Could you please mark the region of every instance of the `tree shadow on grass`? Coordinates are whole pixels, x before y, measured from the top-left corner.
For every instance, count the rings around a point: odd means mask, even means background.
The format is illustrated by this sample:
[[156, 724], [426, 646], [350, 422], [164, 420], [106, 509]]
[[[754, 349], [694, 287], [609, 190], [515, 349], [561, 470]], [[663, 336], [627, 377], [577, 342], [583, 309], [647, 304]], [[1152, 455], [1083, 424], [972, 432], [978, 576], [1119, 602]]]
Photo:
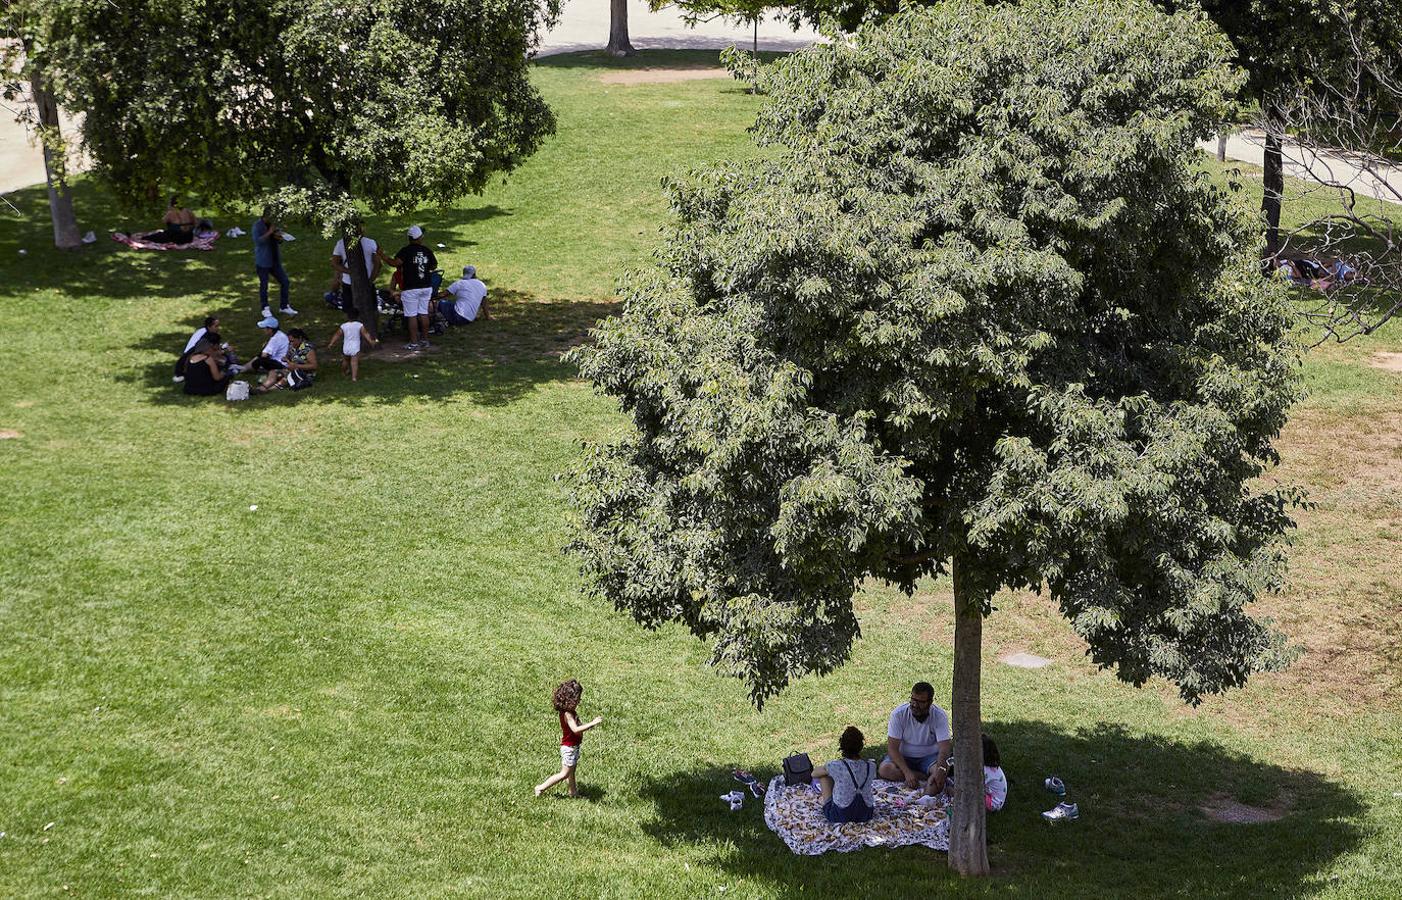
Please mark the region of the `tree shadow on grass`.
[[[1313, 773], [1273, 767], [1209, 743], [1187, 744], [1133, 735], [1111, 724], [1067, 734], [1039, 721], [988, 722], [986, 731], [997, 740], [1011, 787], [1006, 808], [988, 819], [992, 879], [963, 881], [947, 869], [945, 855], [920, 846], [811, 857], [796, 856], [765, 826], [758, 800], [739, 814], [730, 813], [715, 797], [735, 786], [725, 771], [684, 772], [645, 784], [641, 793], [655, 804], [657, 816], [643, 827], [665, 846], [692, 845], [718, 846], [712, 863], [738, 877], [774, 886], [783, 897], [849, 897], [873, 890], [886, 897], [928, 896], [935, 891], [968, 894], [995, 893], [1084, 897], [1160, 896], [1225, 897], [1309, 894], [1326, 886], [1315, 877], [1333, 861], [1356, 846], [1361, 836], [1353, 821], [1363, 810], [1356, 794]], [[1049, 773], [1060, 774], [1081, 810], [1081, 820], [1050, 827], [1039, 815], [1056, 802], [1040, 785]], [[1210, 818], [1200, 807], [1227, 799], [1285, 814], [1277, 821], [1227, 825]], [[766, 779], [777, 769], [772, 761], [758, 773]]]
[[[396, 349], [406, 340], [402, 330], [382, 334], [382, 349], [362, 355], [360, 381], [354, 382], [341, 373], [339, 350], [326, 351], [324, 345], [337, 323], [308, 323], [305, 316], [283, 327], [303, 327], [319, 350], [319, 374], [314, 386], [299, 392], [280, 391], [231, 406], [235, 410], [273, 404], [321, 404], [379, 405], [414, 399], [443, 400], [449, 398], [486, 406], [508, 405], [545, 383], [574, 378], [574, 369], [560, 360], [563, 353], [587, 340], [589, 329], [615, 310], [614, 302], [597, 300], [540, 299], [518, 291], [491, 288], [488, 301], [491, 319], [452, 329], [435, 339], [432, 351], [412, 355]], [[146, 389], [150, 402], [160, 404], [208, 403], [219, 398], [188, 397], [170, 380], [177, 353], [199, 322], [191, 321], [185, 330], [152, 334], [132, 347], [149, 356], [153, 350], [163, 355], [143, 367], [117, 377]], [[250, 316], [237, 309], [213, 310], [225, 322], [223, 336], [234, 342], [244, 362], [256, 355], [262, 345], [261, 333], [241, 323]]]
[[[222, 236], [211, 250], [137, 251], [111, 240], [110, 231], [147, 230], [159, 227], [159, 220], [142, 222], [138, 213], [122, 209], [104, 187], [92, 177], [77, 178], [73, 188], [81, 229], [96, 231], [96, 243], [68, 251], [54, 249], [45, 188], [39, 185], [5, 195], [17, 211], [0, 206], [0, 298], [28, 296], [37, 291], [54, 290], [75, 299], [145, 300], [178, 296], [204, 298], [215, 309], [232, 297], [241, 298], [234, 308], [245, 316], [257, 311], [258, 283], [253, 265], [251, 237]], [[320, 297], [332, 277], [330, 258], [333, 242], [324, 240], [305, 223], [289, 223], [286, 228], [299, 239], [283, 245], [283, 261], [292, 281], [292, 304], [299, 307]], [[510, 211], [489, 203], [483, 206], [428, 208], [415, 212], [411, 221], [426, 227], [431, 243], [447, 238], [454, 252], [476, 245], [468, 230], [488, 220], [511, 215]], [[366, 229], [391, 254], [408, 241], [402, 230], [411, 222], [407, 217], [367, 216]], [[222, 212], [199, 208], [200, 215], [210, 215], [221, 232], [238, 225], [248, 231], [256, 213], [244, 209]], [[457, 274], [447, 260], [443, 260], [447, 274]]]

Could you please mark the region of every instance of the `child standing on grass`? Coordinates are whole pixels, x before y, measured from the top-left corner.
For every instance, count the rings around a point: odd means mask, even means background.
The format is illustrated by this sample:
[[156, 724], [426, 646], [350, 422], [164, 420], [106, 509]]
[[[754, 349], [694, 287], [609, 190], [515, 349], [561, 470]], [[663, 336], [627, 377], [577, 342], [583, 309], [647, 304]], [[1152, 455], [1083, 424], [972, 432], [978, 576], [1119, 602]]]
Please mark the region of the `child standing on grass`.
[[359, 313], [352, 311], [348, 316], [348, 321], [342, 323], [327, 342], [328, 351], [339, 339], [342, 343], [342, 365], [343, 373], [351, 375], [352, 381], [358, 381], [358, 366], [362, 340], [374, 348], [379, 343], [372, 339], [359, 320]]
[[555, 689], [552, 699], [553, 705], [558, 714], [562, 734], [560, 748], [562, 767], [560, 771], [535, 787], [534, 792], [537, 797], [558, 783], [568, 781], [569, 796], [578, 797], [578, 791], [575, 776], [584, 732], [602, 723], [602, 716], [581, 725], [577, 715], [577, 707], [583, 691], [581, 684], [573, 679], [562, 683]]

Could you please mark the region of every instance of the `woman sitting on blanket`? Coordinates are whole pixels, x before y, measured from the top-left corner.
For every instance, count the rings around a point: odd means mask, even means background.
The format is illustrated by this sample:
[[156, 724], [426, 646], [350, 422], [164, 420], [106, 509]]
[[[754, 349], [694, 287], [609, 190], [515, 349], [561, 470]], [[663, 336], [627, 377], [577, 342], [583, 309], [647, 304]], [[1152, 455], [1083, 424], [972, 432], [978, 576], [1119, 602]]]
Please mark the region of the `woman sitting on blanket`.
[[865, 736], [855, 726], [848, 726], [841, 735], [839, 742], [842, 758], [814, 768], [813, 775], [820, 785], [822, 809], [827, 820], [834, 823], [865, 822], [872, 819], [875, 805], [873, 786], [877, 768], [875, 761], [861, 758]]
[[143, 240], [159, 243], [187, 245], [195, 238], [196, 216], [192, 211], [179, 205], [179, 195], [171, 195], [163, 221], [165, 227], [161, 230], [142, 236]]

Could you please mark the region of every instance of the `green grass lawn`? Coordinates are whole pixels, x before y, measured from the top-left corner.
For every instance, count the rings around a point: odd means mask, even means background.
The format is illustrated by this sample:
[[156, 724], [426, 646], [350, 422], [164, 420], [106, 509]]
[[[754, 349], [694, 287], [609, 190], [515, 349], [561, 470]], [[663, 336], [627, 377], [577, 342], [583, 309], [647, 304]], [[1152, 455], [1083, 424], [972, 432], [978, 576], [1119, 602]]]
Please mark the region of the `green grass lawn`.
[[[1402, 348], [1402, 329], [1312, 353], [1306, 368], [1312, 393], [1284, 438], [1282, 476], [1310, 485], [1319, 507], [1302, 517], [1292, 589], [1265, 604], [1306, 652], [1296, 667], [1190, 711], [1162, 686], [1136, 691], [1093, 669], [1045, 599], [1008, 595], [986, 627], [985, 714], [1013, 785], [1007, 809], [990, 820], [992, 879], [962, 883], [928, 849], [870, 850], [844, 856], [796, 858], [764, 826], [756, 804], [732, 815], [719, 801], [735, 764], [769, 773], [796, 747], [826, 758], [849, 722], [880, 742], [886, 713], [920, 677], [949, 692], [952, 626], [946, 584], [932, 583], [911, 598], [874, 586], [862, 596], [864, 639], [839, 673], [799, 684], [756, 714], [740, 686], [705, 669], [705, 649], [676, 628], [651, 634], [582, 595], [564, 544], [562, 470], [620, 420], [558, 357], [608, 310], [615, 276], [645, 257], [666, 214], [662, 178], [720, 155], [752, 153], [745, 132], [759, 102], [726, 79], [622, 86], [597, 79], [617, 63], [590, 56], [546, 60], [535, 75], [559, 117], [559, 133], [514, 176], [455, 207], [372, 221], [369, 233], [394, 249], [405, 225], [422, 222], [446, 269], [473, 262], [492, 290], [495, 318], [447, 337], [424, 359], [395, 362], [370, 356], [356, 385], [331, 371], [309, 392], [231, 405], [182, 397], [169, 381], [174, 352], [208, 311], [223, 315], [226, 337], [254, 351], [256, 296], [248, 239], [223, 239], [214, 253], [134, 254], [107, 240], [71, 255], [52, 251], [42, 191], [18, 193], [0, 228], [0, 832], [0, 896], [924, 897], [942, 893], [1034, 897], [1402, 896], [1402, 708], [1397, 695], [1402, 612], [1402, 376], [1367, 366], [1371, 351]], [[581, 713], [606, 719], [584, 742], [581, 800], [531, 797], [531, 786], [559, 766], [549, 690], [571, 675], [587, 686]], [[323, 342], [338, 320], [320, 304], [331, 244], [297, 228], [285, 260], [313, 340]], [[1051, 830], [1037, 816], [1052, 803], [1035, 785], [1050, 771], [1064, 776], [1084, 810], [1081, 822]], [[78, 205], [85, 229], [130, 226], [93, 183], [79, 184]], [[1285, 813], [1265, 824], [1218, 824], [1201, 807], [1228, 799]], [[629, 65], [715, 65], [715, 54], [645, 54]], [[1038, 651], [1055, 664], [1032, 672], [996, 663], [1007, 650]]]

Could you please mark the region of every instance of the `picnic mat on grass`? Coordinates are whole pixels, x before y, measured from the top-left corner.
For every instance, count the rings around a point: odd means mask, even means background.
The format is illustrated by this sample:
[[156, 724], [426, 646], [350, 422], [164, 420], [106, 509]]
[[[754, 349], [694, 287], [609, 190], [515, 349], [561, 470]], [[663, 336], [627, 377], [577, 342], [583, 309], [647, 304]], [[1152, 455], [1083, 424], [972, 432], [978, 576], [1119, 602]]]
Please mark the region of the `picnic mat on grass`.
[[221, 234], [217, 231], [197, 233], [189, 244], [162, 243], [145, 240], [143, 235], [130, 235], [120, 232], [115, 232], [111, 234], [112, 239], [134, 249], [163, 251], [176, 250], [196, 250], [209, 251], [214, 249], [214, 243]]
[[919, 791], [905, 788], [902, 783], [878, 779], [874, 781], [875, 810], [873, 820], [863, 823], [832, 824], [827, 821], [821, 809], [816, 785], [785, 786], [783, 776], [776, 776], [771, 782], [765, 797], [765, 821], [769, 828], [778, 834], [794, 854], [817, 855], [830, 851], [849, 852], [864, 847], [922, 845], [941, 851], [948, 851], [948, 821], [942, 807], [930, 802], [914, 802], [920, 795]]

